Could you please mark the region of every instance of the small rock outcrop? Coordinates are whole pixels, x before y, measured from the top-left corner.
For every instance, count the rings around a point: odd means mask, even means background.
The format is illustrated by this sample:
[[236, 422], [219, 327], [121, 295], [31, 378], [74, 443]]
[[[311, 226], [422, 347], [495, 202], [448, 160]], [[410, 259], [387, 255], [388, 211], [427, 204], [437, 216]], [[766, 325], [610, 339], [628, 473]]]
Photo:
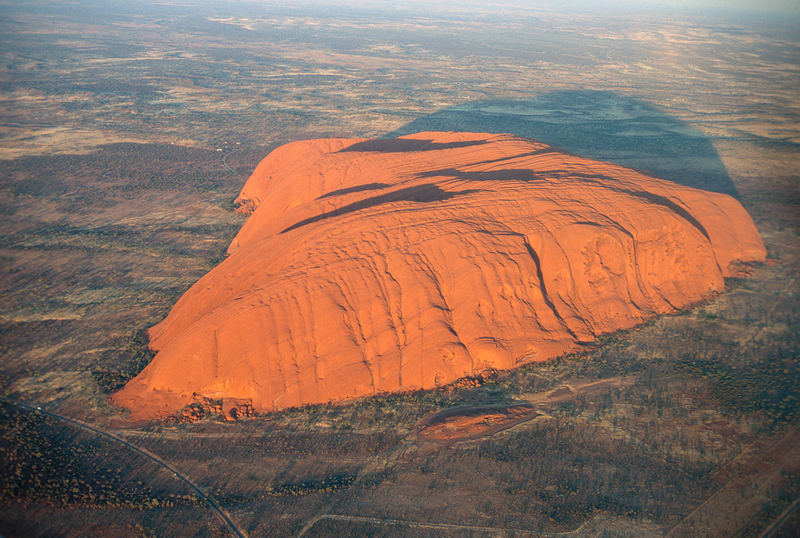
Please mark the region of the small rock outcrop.
[[633, 326], [653, 316], [685, 307], [723, 289], [725, 276], [733, 274], [737, 262], [765, 259], [765, 249], [749, 215], [733, 197], [682, 186], [618, 166], [566, 154], [546, 145], [510, 135], [426, 132], [388, 140], [331, 139], [296, 142], [276, 149], [259, 164], [236, 200], [241, 211], [251, 214], [229, 248], [229, 256], [185, 293], [164, 321], [149, 330], [150, 346], [158, 353], [150, 365], [111, 398], [138, 418], [158, 418], [184, 407], [195, 397], [245, 399], [258, 412], [382, 393], [435, 387], [490, 369], [506, 369], [560, 355], [609, 332]]

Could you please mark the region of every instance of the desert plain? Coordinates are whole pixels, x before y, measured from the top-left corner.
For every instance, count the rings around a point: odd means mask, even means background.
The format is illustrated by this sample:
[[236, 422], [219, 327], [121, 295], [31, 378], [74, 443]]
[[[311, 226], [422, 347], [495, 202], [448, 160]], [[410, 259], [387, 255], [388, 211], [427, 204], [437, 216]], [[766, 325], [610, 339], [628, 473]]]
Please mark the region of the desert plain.
[[[800, 386], [798, 280], [799, 48], [796, 17], [734, 12], [558, 9], [514, 4], [492, 11], [470, 2], [454, 8], [376, 2], [364, 5], [205, 3], [34, 2], [1, 4], [0, 118], [1, 306], [0, 315], [0, 533], [7, 536], [316, 535], [440, 535], [787, 536], [797, 534], [800, 491]], [[384, 139], [426, 131], [501, 133], [539, 141], [569, 154], [619, 165], [691, 188], [733, 196], [751, 217], [766, 249], [766, 258], [725, 277], [720, 290], [673, 313], [598, 338], [549, 361], [484, 371], [422, 389], [267, 411], [200, 397], [165, 420], [135, 420], [108, 398], [142, 371], [153, 357], [144, 331], [164, 320], [181, 296], [225, 258], [227, 249], [246, 222], [233, 203], [258, 163], [274, 149], [292, 141], [327, 138]]]

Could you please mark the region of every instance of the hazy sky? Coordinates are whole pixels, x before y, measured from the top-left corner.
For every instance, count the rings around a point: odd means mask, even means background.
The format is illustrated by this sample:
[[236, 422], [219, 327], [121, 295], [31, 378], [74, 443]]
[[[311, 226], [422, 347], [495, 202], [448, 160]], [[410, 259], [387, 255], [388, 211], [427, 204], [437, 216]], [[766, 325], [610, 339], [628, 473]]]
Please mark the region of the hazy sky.
[[[761, 13], [771, 19], [776, 16], [786, 24], [800, 18], [800, 0], [488, 0], [446, 0], [442, 1], [422, 0], [230, 0], [247, 4], [262, 5], [277, 4], [289, 6], [322, 7], [346, 6], [361, 9], [388, 9], [394, 11], [406, 11], [411, 10], [419, 14], [452, 12], [457, 13], [471, 12], [482, 13], [495, 11], [507, 13], [518, 10], [522, 13], [538, 12], [555, 13], [575, 10], [592, 13], [609, 14], [619, 11], [633, 13], [642, 12], [657, 13], [662, 10], [674, 14], [682, 12], [706, 12], [710, 15], [719, 14], [735, 15], [750, 12]], [[204, 0], [215, 2], [214, 5], [219, 5], [219, 0]]]
[[[560, 5], [568, 5], [599, 9], [615, 6], [622, 6], [640, 8], [677, 8], [692, 9], [715, 8], [781, 11], [788, 11], [800, 14], [800, 0], [505, 0], [496, 2], [481, 2], [484, 6], [489, 7], [494, 4], [500, 5], [539, 6], [555, 9]], [[479, 3], [468, 0], [464, 3], [475, 4]], [[457, 4], [462, 3], [456, 0], [451, 3]], [[443, 2], [444, 5], [452, 2]]]
[[[216, 5], [224, 5], [226, 1], [232, 4], [240, 3], [257, 5], [282, 4], [298, 4], [306, 6], [339, 4], [358, 7], [395, 6], [435, 7], [437, 11], [447, 11], [448, 7], [457, 8], [467, 6], [489, 11], [493, 8], [510, 8], [515, 7], [544, 8], [550, 11], [556, 11], [562, 6], [588, 8], [600, 10], [615, 7], [654, 9], [662, 8], [699, 9], [717, 8], [780, 11], [800, 14], [800, 0], [488, 0], [447, 0], [436, 2], [430, 0], [198, 0], [202, 3], [212, 3]], [[155, 0], [167, 4], [195, 3], [197, 0]]]
[[[628, 4], [631, 5], [661, 7], [702, 8], [730, 8], [764, 10], [775, 10], [800, 12], [800, 2], [797, 0], [615, 0], [613, 3], [620, 5]], [[593, 6], [601, 7], [605, 4], [610, 3], [599, 0], [589, 0], [580, 3]]]

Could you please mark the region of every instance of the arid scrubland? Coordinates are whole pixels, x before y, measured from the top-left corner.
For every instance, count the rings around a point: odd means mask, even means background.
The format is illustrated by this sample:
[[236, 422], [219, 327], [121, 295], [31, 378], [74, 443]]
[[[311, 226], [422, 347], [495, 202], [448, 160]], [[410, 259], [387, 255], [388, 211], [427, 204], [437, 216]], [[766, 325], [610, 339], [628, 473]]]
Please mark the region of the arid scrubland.
[[[798, 424], [800, 412], [800, 282], [800, 224], [797, 35], [791, 22], [729, 18], [526, 11], [501, 14], [358, 10], [320, 11], [305, 7], [233, 5], [226, 10], [171, 5], [110, 9], [101, 2], [82, 2], [73, 10], [33, 1], [20, 7], [3, 3], [0, 63], [0, 385], [3, 397], [91, 424], [165, 460], [216, 501], [242, 531], [254, 535], [398, 534], [419, 536], [557, 533], [581, 528], [585, 534], [750, 536], [764, 529], [800, 496]], [[701, 179], [704, 171], [733, 186], [764, 240], [769, 259], [750, 268], [751, 276], [726, 280], [726, 291], [686, 311], [604, 339], [579, 353], [422, 392], [368, 398], [344, 405], [303, 407], [231, 422], [205, 408], [191, 416], [201, 420], [132, 425], [106, 400], [109, 393], [136, 374], [149, 359], [140, 331], [162, 320], [180, 295], [220, 260], [243, 221], [231, 204], [258, 160], [283, 142], [328, 136], [379, 137], [417, 122], [458, 131], [479, 121], [487, 128], [541, 138], [568, 151], [681, 178]], [[196, 492], [157, 464], [120, 443], [67, 422], [5, 402], [0, 407], [0, 532], [7, 536], [71, 534], [162, 535], [180, 527], [189, 534], [220, 535], [228, 529]], [[437, 413], [455, 408], [494, 410], [530, 401], [538, 416], [482, 435], [451, 433], [452, 442], [438, 443], [419, 435], [420, 426]], [[680, 157], [701, 144], [705, 152]]]

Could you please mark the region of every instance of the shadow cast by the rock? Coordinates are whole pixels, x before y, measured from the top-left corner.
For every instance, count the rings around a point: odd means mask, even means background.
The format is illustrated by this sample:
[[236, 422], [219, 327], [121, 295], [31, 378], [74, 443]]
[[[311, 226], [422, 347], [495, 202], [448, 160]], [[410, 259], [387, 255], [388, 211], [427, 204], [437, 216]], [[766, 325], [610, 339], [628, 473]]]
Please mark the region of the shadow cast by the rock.
[[543, 142], [568, 152], [633, 168], [687, 186], [739, 196], [712, 142], [706, 135], [682, 121], [665, 113], [647, 102], [614, 92], [584, 90], [551, 92], [530, 99], [480, 101], [454, 106], [414, 120], [384, 137], [390, 138], [422, 131], [454, 131], [508, 133]]

